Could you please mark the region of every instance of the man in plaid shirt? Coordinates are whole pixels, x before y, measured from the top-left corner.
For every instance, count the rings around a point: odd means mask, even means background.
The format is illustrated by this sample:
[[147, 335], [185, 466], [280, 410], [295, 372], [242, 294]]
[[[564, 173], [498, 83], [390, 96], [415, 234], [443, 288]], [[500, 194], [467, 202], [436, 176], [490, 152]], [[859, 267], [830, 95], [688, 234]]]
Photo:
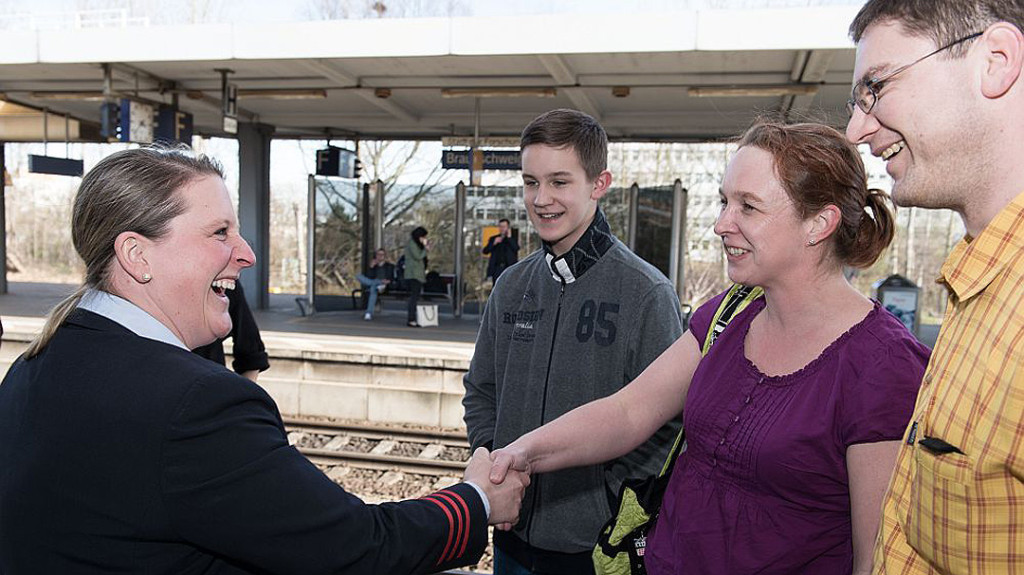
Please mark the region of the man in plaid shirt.
[[953, 209], [961, 215], [967, 233], [942, 266], [939, 281], [948, 289], [949, 299], [942, 326], [883, 506], [883, 517], [875, 549], [874, 574], [1024, 574], [1024, 32], [1024, 0], [868, 0], [849, 29], [857, 47], [847, 135], [851, 141], [868, 144], [873, 154], [883, 159], [894, 182], [892, 194], [898, 205]]

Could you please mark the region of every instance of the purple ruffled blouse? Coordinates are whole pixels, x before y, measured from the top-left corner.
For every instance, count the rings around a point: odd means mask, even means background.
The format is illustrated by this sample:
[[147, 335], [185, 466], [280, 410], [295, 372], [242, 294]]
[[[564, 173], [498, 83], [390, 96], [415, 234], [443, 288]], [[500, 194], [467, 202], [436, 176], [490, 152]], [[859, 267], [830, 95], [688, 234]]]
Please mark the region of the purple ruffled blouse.
[[[688, 448], [676, 462], [657, 523], [647, 543], [645, 560], [649, 575], [850, 574], [853, 560], [850, 495], [845, 455], [850, 445], [900, 439], [907, 426], [930, 353], [895, 318], [876, 303], [867, 316], [827, 347], [820, 356], [798, 371], [784, 376], [766, 376], [744, 356], [744, 341], [752, 320], [765, 306], [763, 298], [751, 304], [733, 319], [695, 371], [684, 409]], [[720, 294], [695, 311], [689, 328], [702, 343], [712, 317], [724, 294]]]

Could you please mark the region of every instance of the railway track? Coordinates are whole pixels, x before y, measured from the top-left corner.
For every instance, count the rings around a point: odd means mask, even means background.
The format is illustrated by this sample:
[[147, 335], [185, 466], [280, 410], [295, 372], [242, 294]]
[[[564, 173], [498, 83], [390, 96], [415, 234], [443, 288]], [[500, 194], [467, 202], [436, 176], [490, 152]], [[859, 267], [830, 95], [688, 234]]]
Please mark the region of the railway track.
[[461, 475], [470, 455], [470, 449], [464, 433], [403, 428], [377, 425], [327, 422], [295, 418], [284, 418], [290, 444], [294, 445], [314, 463], [324, 465], [335, 465], [343, 463], [353, 467], [378, 470], [397, 470], [410, 473], [442, 476]]

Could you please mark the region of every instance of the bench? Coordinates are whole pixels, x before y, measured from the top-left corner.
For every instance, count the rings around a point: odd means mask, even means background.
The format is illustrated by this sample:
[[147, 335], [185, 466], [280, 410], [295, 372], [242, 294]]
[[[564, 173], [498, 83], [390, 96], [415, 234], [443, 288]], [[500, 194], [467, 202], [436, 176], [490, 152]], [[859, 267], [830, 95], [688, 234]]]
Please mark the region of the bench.
[[[454, 299], [454, 284], [455, 278], [454, 274], [439, 274], [444, 285], [445, 291], [430, 290], [426, 289], [428, 284], [424, 284], [420, 296], [422, 300], [430, 301], [436, 298], [445, 298], [454, 313], [455, 304]], [[386, 298], [400, 300], [406, 300], [411, 293], [402, 287], [402, 280], [397, 280], [389, 283], [383, 292], [379, 292], [377, 300], [379, 304]], [[362, 299], [366, 290], [361, 286], [352, 290], [350, 295], [353, 309], [362, 309]]]

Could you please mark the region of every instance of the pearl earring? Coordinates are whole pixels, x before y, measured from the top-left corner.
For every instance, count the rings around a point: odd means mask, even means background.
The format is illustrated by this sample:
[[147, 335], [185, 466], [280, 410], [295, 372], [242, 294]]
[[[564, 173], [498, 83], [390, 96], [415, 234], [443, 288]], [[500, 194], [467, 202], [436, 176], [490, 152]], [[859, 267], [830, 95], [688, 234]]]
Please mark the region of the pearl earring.
[[143, 273], [141, 277], [143, 283], [147, 283], [148, 282], [152, 279], [152, 276], [148, 273]]
[[814, 239], [812, 239], [808, 241], [808, 246], [812, 246], [816, 245], [817, 241]]

